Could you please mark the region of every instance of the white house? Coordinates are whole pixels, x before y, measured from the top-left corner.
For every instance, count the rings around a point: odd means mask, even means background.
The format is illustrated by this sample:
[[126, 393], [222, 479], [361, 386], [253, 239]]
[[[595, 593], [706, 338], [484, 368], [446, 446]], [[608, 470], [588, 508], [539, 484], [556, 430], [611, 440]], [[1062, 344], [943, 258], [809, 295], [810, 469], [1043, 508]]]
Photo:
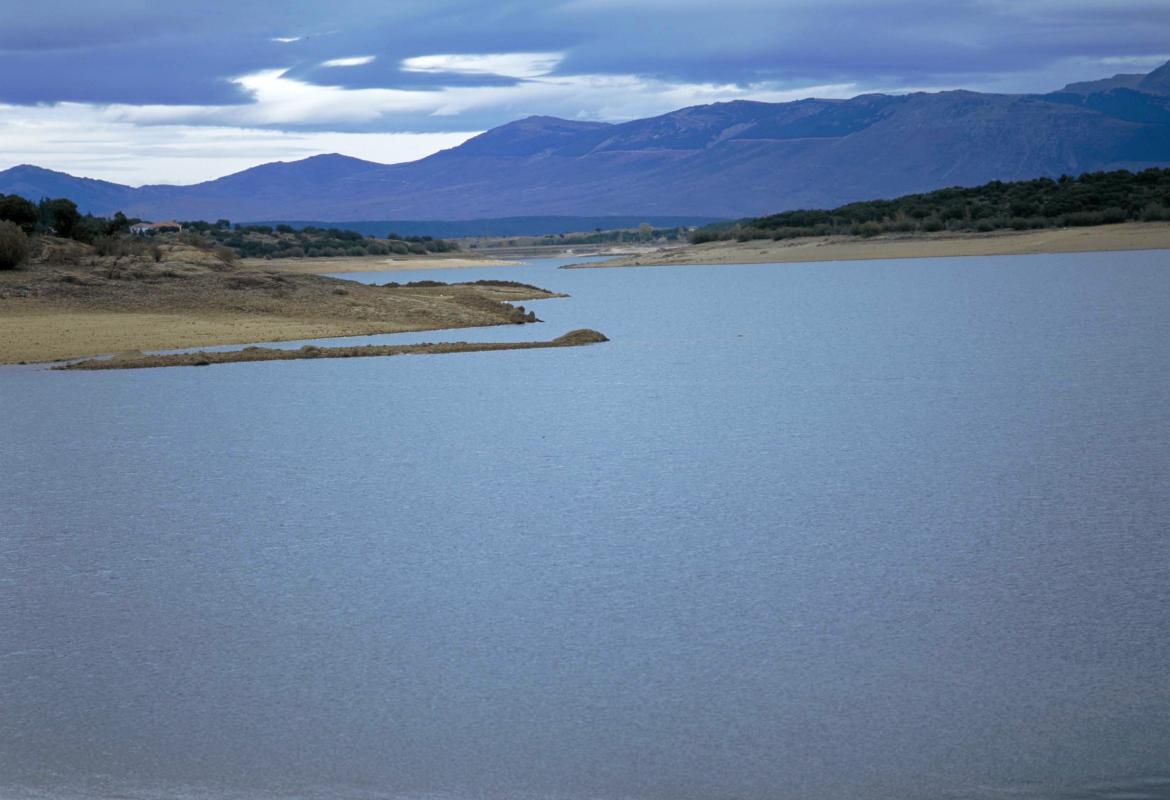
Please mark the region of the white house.
[[151, 235], [166, 232], [179, 232], [183, 229], [179, 222], [171, 220], [172, 221], [150, 222], [142, 222], [134, 224], [130, 228], [130, 232], [137, 235]]

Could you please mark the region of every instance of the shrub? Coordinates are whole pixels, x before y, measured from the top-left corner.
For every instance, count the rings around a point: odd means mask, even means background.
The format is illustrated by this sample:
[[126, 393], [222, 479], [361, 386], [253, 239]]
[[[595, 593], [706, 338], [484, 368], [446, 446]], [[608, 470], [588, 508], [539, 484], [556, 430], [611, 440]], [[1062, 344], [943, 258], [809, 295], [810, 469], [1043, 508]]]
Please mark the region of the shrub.
[[1158, 204], [1151, 203], [1145, 209], [1142, 214], [1142, 221], [1163, 221], [1170, 220], [1170, 210]]
[[37, 206], [23, 197], [16, 195], [0, 195], [0, 220], [6, 220], [14, 223], [20, 227], [26, 234], [30, 234], [35, 230], [39, 217]]
[[214, 255], [222, 262], [225, 264], [230, 265], [234, 264], [237, 258], [237, 255], [235, 251], [228, 247], [222, 246], [216, 246], [213, 250]]
[[95, 237], [92, 243], [96, 254], [99, 256], [111, 256], [118, 257], [127, 254], [128, 249], [125, 242], [117, 237], [105, 235]]
[[13, 269], [26, 261], [29, 255], [29, 243], [27, 235], [20, 226], [11, 221], [3, 220], [0, 224], [0, 269]]
[[209, 240], [193, 231], [184, 231], [178, 235], [178, 241], [184, 244], [204, 250], [212, 250], [212, 244]]
[[699, 229], [692, 232], [689, 237], [691, 244], [700, 244], [713, 241], [717, 241], [723, 238], [721, 234], [713, 230]]

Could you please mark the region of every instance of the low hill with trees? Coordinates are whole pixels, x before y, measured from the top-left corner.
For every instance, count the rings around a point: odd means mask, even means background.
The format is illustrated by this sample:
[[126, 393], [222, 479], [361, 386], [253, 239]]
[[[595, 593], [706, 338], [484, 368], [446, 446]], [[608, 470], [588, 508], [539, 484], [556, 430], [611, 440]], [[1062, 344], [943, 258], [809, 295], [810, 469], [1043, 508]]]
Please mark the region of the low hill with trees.
[[884, 233], [1019, 230], [1102, 225], [1134, 221], [1170, 221], [1170, 169], [1152, 168], [1136, 173], [1125, 170], [1089, 173], [1077, 177], [1045, 178], [1013, 182], [993, 181], [974, 188], [955, 187], [890, 199], [850, 203], [833, 209], [792, 210], [772, 215], [707, 226], [691, 233], [692, 243], [722, 240], [782, 239], [832, 235], [874, 236]]
[[215, 222], [191, 221], [181, 223], [187, 233], [208, 237], [218, 245], [232, 249], [240, 256], [252, 258], [312, 258], [354, 256], [384, 256], [456, 252], [460, 249], [457, 243], [428, 236], [403, 236], [391, 231], [385, 238], [364, 235], [356, 231], [329, 227], [306, 226], [299, 229], [287, 224], [267, 225], [231, 225], [226, 219]]
[[99, 255], [127, 254], [133, 251], [148, 252], [159, 241], [176, 241], [205, 250], [214, 251], [226, 262], [238, 257], [265, 258], [322, 258], [346, 256], [384, 256], [456, 252], [460, 249], [457, 243], [428, 236], [401, 236], [393, 232], [383, 238], [367, 236], [355, 231], [329, 227], [306, 226], [299, 229], [289, 225], [234, 225], [224, 218], [212, 223], [199, 220], [182, 222], [179, 232], [148, 231], [144, 235], [131, 231], [141, 220], [118, 212], [109, 218], [79, 213], [76, 203], [66, 198], [42, 199], [37, 204], [21, 195], [0, 195], [0, 239], [0, 269], [12, 269], [28, 258], [30, 237], [53, 236], [92, 245]]

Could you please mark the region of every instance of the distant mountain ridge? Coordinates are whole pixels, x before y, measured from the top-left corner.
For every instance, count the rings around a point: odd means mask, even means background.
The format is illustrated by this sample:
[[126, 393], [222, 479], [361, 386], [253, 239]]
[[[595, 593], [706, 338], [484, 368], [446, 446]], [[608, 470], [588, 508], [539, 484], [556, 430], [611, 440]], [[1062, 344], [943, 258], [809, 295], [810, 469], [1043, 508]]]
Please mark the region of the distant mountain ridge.
[[847, 100], [809, 99], [780, 104], [742, 101], [690, 107], [656, 117], [617, 124], [532, 117], [491, 129], [459, 146], [411, 163], [385, 165], [331, 153], [290, 163], [274, 162], [193, 186], [152, 185], [138, 188], [81, 178], [25, 165], [0, 172], [0, 191], [30, 197], [67, 196], [92, 213], [180, 219], [449, 220], [545, 216], [672, 216], [730, 218], [761, 215], [796, 208], [820, 208], [953, 186], [1108, 170], [1170, 165], [1170, 67], [1169, 63], [1144, 76], [1127, 75], [1077, 84], [1043, 95], [1005, 95], [960, 91], [898, 95], [864, 95]]

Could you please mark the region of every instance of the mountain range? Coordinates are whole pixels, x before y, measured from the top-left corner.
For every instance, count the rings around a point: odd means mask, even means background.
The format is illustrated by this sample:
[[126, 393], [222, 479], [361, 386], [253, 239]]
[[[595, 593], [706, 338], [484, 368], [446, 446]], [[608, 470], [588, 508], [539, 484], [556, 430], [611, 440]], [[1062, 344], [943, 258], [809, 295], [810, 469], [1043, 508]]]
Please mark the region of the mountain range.
[[386, 165], [335, 154], [265, 164], [211, 181], [188, 186], [150, 185], [136, 188], [23, 165], [0, 172], [0, 192], [31, 197], [70, 197], [85, 211], [106, 216], [116, 211], [144, 218], [262, 220], [309, 219], [335, 222], [387, 219], [471, 220], [514, 216], [685, 216], [732, 218], [895, 196], [950, 186], [1170, 164], [1170, 62], [1150, 73], [1073, 84], [1053, 93], [1014, 95], [953, 91], [900, 95], [868, 94], [845, 100], [809, 99], [785, 103], [739, 101], [691, 107], [660, 116], [617, 124], [532, 117], [500, 126], [455, 147], [414, 162]]

